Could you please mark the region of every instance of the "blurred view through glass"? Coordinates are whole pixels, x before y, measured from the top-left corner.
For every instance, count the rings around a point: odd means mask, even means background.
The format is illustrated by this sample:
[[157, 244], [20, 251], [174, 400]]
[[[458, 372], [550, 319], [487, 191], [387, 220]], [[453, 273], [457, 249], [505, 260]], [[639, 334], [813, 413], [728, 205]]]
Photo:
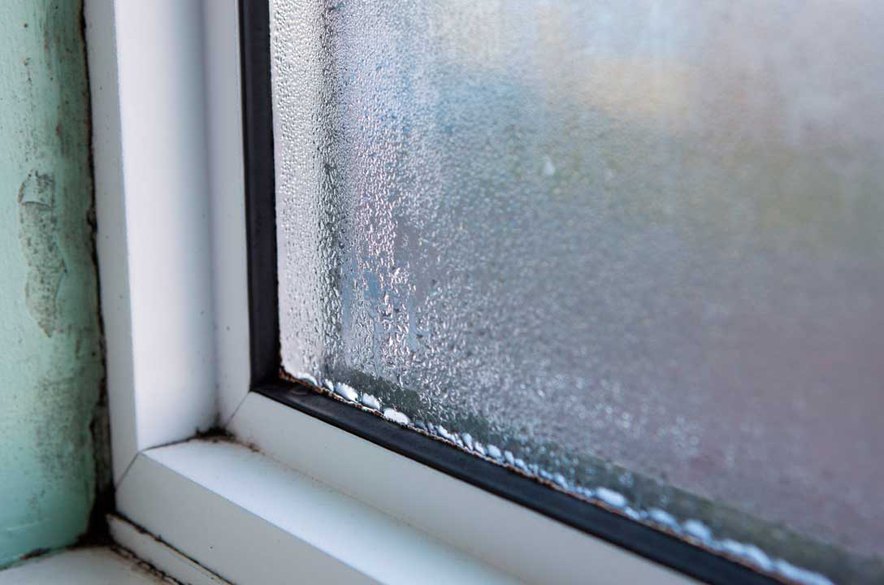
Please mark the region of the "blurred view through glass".
[[884, 3], [780, 0], [711, 1], [589, 0], [371, 2], [274, 0], [272, 29], [282, 345], [285, 369], [389, 415], [531, 476], [789, 579], [876, 580], [884, 553], [884, 307]]

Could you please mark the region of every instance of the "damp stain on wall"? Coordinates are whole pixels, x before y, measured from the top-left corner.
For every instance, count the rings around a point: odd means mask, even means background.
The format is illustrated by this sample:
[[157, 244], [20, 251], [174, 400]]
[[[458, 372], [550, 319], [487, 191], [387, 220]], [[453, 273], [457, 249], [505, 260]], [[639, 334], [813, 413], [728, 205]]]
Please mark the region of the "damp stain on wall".
[[0, 568], [35, 552], [70, 545], [87, 531], [98, 488], [108, 482], [104, 459], [106, 434], [102, 390], [104, 377], [94, 249], [93, 194], [90, 151], [89, 101], [81, 0], [4, 0], [0, 5]]

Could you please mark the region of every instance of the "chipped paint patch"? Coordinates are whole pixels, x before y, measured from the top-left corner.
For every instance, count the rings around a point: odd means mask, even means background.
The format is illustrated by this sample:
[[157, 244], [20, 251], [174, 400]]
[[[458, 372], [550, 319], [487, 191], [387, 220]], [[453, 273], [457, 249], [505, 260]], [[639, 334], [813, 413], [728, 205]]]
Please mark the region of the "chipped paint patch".
[[52, 174], [32, 170], [20, 186], [18, 192], [19, 214], [19, 238], [23, 254], [28, 266], [28, 274], [25, 289], [26, 302], [29, 312], [47, 336], [52, 336], [55, 331], [58, 312], [57, 300], [59, 289], [67, 268], [59, 244], [57, 232], [59, 228], [55, 203], [55, 181]]

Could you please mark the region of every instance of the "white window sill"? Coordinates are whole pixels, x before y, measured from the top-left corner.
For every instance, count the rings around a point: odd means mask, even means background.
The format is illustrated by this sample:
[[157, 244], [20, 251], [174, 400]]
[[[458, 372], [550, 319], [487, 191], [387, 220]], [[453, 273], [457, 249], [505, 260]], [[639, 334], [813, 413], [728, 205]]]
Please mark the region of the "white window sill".
[[169, 581], [147, 568], [137, 559], [132, 558], [108, 547], [74, 549], [38, 558], [0, 572], [0, 585], [54, 585], [62, 583], [66, 585], [147, 585], [168, 584]]
[[263, 452], [223, 439], [199, 439], [147, 450], [138, 455], [117, 489], [117, 503], [121, 516], [150, 535], [140, 533], [119, 520], [112, 522], [112, 533], [117, 541], [183, 581], [196, 582], [150, 551], [160, 542], [187, 560], [179, 565], [189, 571], [194, 566], [209, 567], [222, 578], [235, 583], [290, 583], [294, 577], [305, 582], [353, 583], [378, 582], [394, 584], [419, 582], [466, 583], [552, 582], [561, 583], [689, 583], [687, 578], [603, 541], [586, 535], [292, 409], [282, 408], [265, 397], [251, 393], [229, 427], [246, 443], [259, 445]]
[[139, 456], [118, 493], [119, 504], [129, 518], [200, 564], [210, 566], [229, 582], [256, 583], [290, 583], [294, 577], [303, 582], [364, 583], [414, 583], [416, 574], [441, 583], [507, 583], [515, 580], [435, 540], [413, 528], [240, 445], [224, 441], [197, 440], [150, 450]]

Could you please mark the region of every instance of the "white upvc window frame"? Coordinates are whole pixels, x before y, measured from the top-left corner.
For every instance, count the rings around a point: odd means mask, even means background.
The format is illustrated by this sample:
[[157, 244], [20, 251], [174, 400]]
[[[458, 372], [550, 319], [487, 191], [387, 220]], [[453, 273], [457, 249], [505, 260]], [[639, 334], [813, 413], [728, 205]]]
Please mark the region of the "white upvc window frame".
[[[688, 583], [685, 576], [254, 393], [250, 393], [249, 335], [238, 9], [236, 0], [86, 0], [85, 11], [92, 98], [98, 253], [105, 332], [116, 510], [110, 521], [114, 539], [185, 583], [388, 582]], [[229, 431], [235, 440], [201, 436], [212, 429]]]

